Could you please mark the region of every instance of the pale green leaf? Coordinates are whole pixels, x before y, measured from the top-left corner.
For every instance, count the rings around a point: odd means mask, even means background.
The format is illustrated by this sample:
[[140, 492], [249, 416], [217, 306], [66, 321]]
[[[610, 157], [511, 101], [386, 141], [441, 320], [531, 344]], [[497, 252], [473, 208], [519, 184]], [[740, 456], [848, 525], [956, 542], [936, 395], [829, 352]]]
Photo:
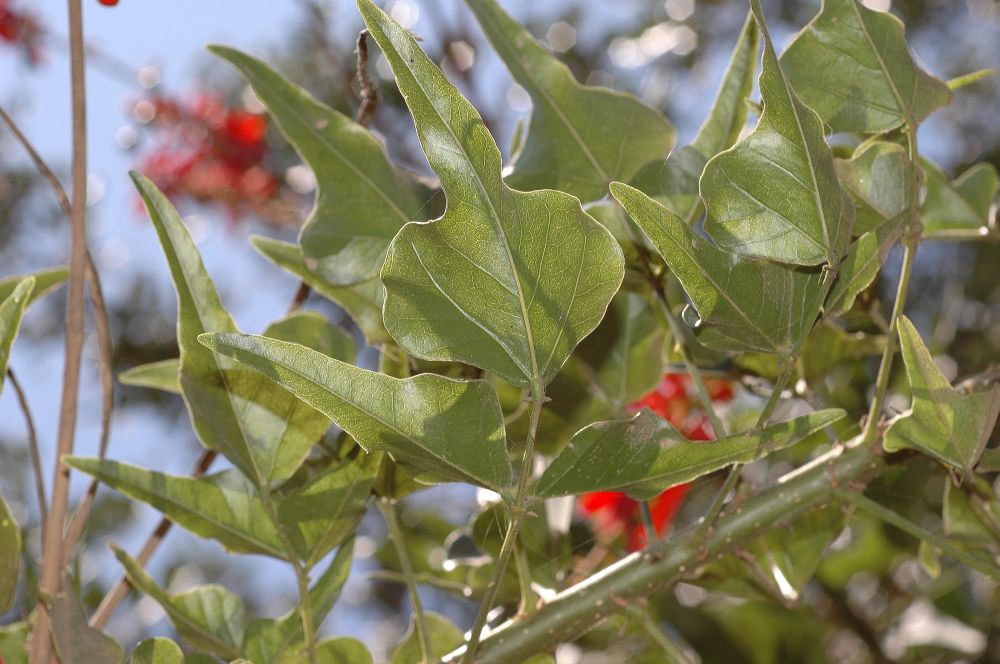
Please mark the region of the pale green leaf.
[[835, 160], [837, 172], [842, 186], [850, 195], [855, 204], [856, 218], [854, 233], [861, 234], [875, 229], [887, 220], [895, 218], [908, 211], [911, 202], [913, 177], [911, 164], [903, 147], [895, 143], [880, 141], [875, 141], [861, 146], [849, 160], [841, 159]]
[[889, 453], [905, 449], [916, 449], [966, 474], [971, 473], [987, 443], [1000, 413], [1000, 385], [994, 385], [989, 390], [964, 394], [954, 390], [936, 365], [914, 326], [906, 317], [901, 317], [898, 324], [901, 349], [913, 398], [911, 409], [893, 420], [884, 437], [883, 446]]
[[1000, 448], [985, 449], [981, 456], [977, 467], [980, 472], [1000, 472]]
[[319, 101], [261, 61], [231, 48], [212, 46], [210, 50], [235, 66], [267, 109], [277, 126], [314, 173], [318, 184], [315, 208], [301, 230], [300, 242], [306, 266], [332, 285], [349, 285], [377, 276], [389, 242], [403, 225], [412, 220], [425, 219], [421, 211], [431, 194], [414, 179], [393, 166], [380, 143], [369, 131], [349, 118]]
[[317, 647], [317, 664], [372, 664], [373, 659], [365, 644], [356, 639], [348, 637], [339, 637], [320, 642]]
[[634, 180], [633, 185], [662, 203], [689, 223], [695, 222], [702, 205], [699, 193], [699, 180], [707, 163], [711, 158], [735, 144], [746, 122], [748, 110], [746, 102], [752, 90], [760, 38], [760, 32], [752, 15], [748, 14], [722, 79], [721, 85], [709, 114], [692, 143], [671, 153], [664, 161], [647, 165]]
[[729, 255], [694, 233], [686, 223], [657, 202], [635, 189], [620, 183], [612, 183], [612, 193], [655, 246], [686, 291], [697, 314], [694, 322], [696, 338], [707, 347], [720, 350], [769, 352], [781, 355], [791, 355], [809, 332], [819, 313], [821, 303], [823, 274], [820, 270], [797, 268], [768, 261], [749, 260]]
[[173, 358], [141, 365], [132, 368], [119, 374], [118, 379], [122, 384], [150, 388], [177, 394], [182, 393], [179, 381], [180, 362], [178, 358]]
[[138, 644], [131, 654], [130, 664], [183, 664], [183, 653], [178, 645], [169, 639], [161, 637], [157, 637], [144, 640]]
[[12, 346], [19, 329], [22, 317], [35, 285], [35, 278], [30, 276], [20, 281], [7, 297], [0, 302], [0, 391], [2, 391], [8, 363]]
[[330, 357], [350, 363], [355, 360], [357, 353], [357, 345], [352, 335], [342, 328], [332, 324], [322, 315], [314, 311], [298, 310], [268, 325], [262, 335], [278, 340], [300, 344]]
[[26, 622], [20, 622], [0, 627], [0, 658], [6, 664], [28, 664], [27, 644], [28, 640], [28, 627]]
[[335, 286], [308, 269], [300, 247], [295, 244], [284, 242], [261, 236], [252, 236], [251, 241], [252, 246], [267, 259], [283, 269], [298, 277], [312, 289], [343, 308], [361, 330], [367, 343], [372, 346], [377, 346], [391, 340], [382, 321], [382, 307], [384, 296], [384, 290], [381, 281], [376, 277], [348, 286]]
[[283, 389], [260, 376], [212, 353], [196, 342], [197, 336], [205, 332], [237, 332], [235, 322], [223, 306], [192, 239], [176, 211], [166, 198], [150, 181], [136, 174], [134, 178], [164, 250], [178, 297], [178, 345], [180, 349], [180, 386], [195, 430], [204, 446], [223, 454], [258, 486], [265, 487], [288, 478], [306, 457], [312, 445], [326, 430], [328, 423], [324, 417]]
[[9, 507], [1, 494], [0, 497], [0, 615], [7, 613], [12, 606], [15, 599], [18, 585], [22, 544], [20, 526], [13, 517]]
[[364, 513], [376, 474], [377, 464], [366, 458], [346, 461], [335, 467], [325, 471], [302, 487], [282, 497], [278, 506], [278, 518], [298, 555], [310, 567], [351, 536]]
[[21, 282], [32, 276], [35, 280], [35, 285], [28, 297], [25, 309], [29, 307], [36, 301], [62, 285], [68, 277], [68, 269], [63, 267], [55, 267], [34, 272], [28, 275], [16, 276], [0, 279], [0, 301], [6, 300], [13, 292]]
[[665, 420], [645, 408], [631, 419], [596, 423], [578, 432], [559, 456], [554, 459], [538, 481], [535, 492], [543, 498], [607, 490], [622, 491], [637, 499], [650, 499], [669, 487], [689, 481], [736, 463], [746, 463], [800, 442], [812, 434], [844, 417], [845, 412], [838, 409], [821, 410], [792, 420], [771, 425], [757, 432], [750, 431], [711, 441], [689, 441]]
[[[250, 622], [246, 627], [243, 648], [244, 654], [256, 664], [272, 664], [283, 661], [290, 648], [302, 643], [303, 635], [300, 611], [293, 609], [279, 619], [258, 619]], [[325, 572], [318, 578], [310, 589], [308, 595], [315, 624], [321, 624], [339, 598], [341, 591], [349, 576], [353, 557], [353, 540], [349, 540], [341, 545]]]
[[577, 198], [555, 191], [519, 192], [502, 182], [500, 152], [477, 112], [426, 56], [409, 33], [368, 0], [358, 0], [370, 33], [384, 52], [412, 114], [427, 160], [440, 178], [448, 203], [443, 217], [433, 223], [408, 223], [393, 240], [381, 275], [387, 291], [383, 315], [390, 333], [407, 352], [423, 359], [465, 362], [496, 373], [512, 383], [538, 391], [557, 374], [575, 346], [597, 326], [625, 274], [622, 253], [610, 233], [583, 211]]
[[263, 517], [264, 508], [254, 486], [236, 470], [225, 471], [198, 479], [170, 475], [114, 461], [80, 457], [66, 457], [64, 463], [98, 479], [112, 488], [156, 508], [176, 523], [202, 537], [215, 539], [232, 552], [259, 553], [282, 559], [287, 558], [278, 533], [269, 520]]
[[869, 9], [856, 0], [824, 0], [821, 11], [796, 38], [782, 56], [781, 64], [803, 102], [815, 109], [833, 132], [881, 133], [905, 124], [914, 126], [935, 110], [949, 104], [952, 95], [946, 84], [928, 74], [916, 65], [905, 41], [903, 23], [891, 13]]
[[219, 585], [208, 585], [196, 587], [184, 592], [172, 594], [156, 583], [137, 561], [117, 547], [112, 547], [116, 556], [125, 569], [128, 579], [135, 588], [155, 600], [164, 610], [182, 638], [193, 646], [229, 659], [239, 656], [246, 622], [246, 611], [241, 599]]
[[704, 230], [718, 246], [742, 255], [802, 265], [837, 264], [842, 257], [849, 241], [853, 222], [853, 210], [838, 182], [831, 150], [826, 142], [823, 123], [817, 114], [798, 99], [780, 66], [757, 0], [751, 0], [751, 7], [764, 39], [764, 51], [759, 82], [765, 109], [755, 130], [732, 148], [712, 158], [706, 166], [700, 182], [700, 190], [707, 212]]
[[532, 100], [532, 111], [528, 134], [506, 181], [514, 188], [523, 190], [554, 189], [571, 194], [586, 202], [603, 198], [611, 181], [631, 179], [647, 162], [664, 159], [675, 143], [675, 130], [663, 115], [633, 96], [603, 88], [580, 85], [568, 68], [533, 38], [529, 32], [505, 12], [496, 0], [465, 0], [515, 82], [525, 89]]
[[[944, 487], [942, 517], [944, 530], [947, 535], [958, 540], [983, 546], [990, 546], [996, 544], [995, 533], [985, 525], [973, 506], [968, 495], [960, 488], [955, 486], [950, 480], [946, 480]], [[993, 522], [1000, 522], [1000, 505], [994, 500], [983, 503], [982, 508]]]
[[49, 611], [51, 635], [60, 664], [120, 664], [126, 654], [115, 640], [96, 629], [90, 627], [76, 598], [62, 593], [51, 599]]
[[890, 250], [903, 231], [905, 216], [898, 217], [883, 223], [873, 230], [866, 233], [853, 242], [840, 266], [836, 280], [827, 298], [826, 307], [827, 313], [842, 314], [851, 308], [856, 297], [873, 283]]
[[201, 340], [207, 347], [236, 359], [289, 389], [328, 416], [369, 452], [385, 449], [398, 462], [417, 470], [429, 481], [462, 481], [501, 491], [510, 485], [511, 471], [506, 449], [502, 415], [495, 391], [486, 381], [457, 381], [433, 374], [423, 374], [407, 379], [397, 379], [338, 361], [301, 346], [252, 335], [204, 335]]
[[924, 233], [930, 239], [964, 233], [973, 238], [986, 234], [991, 221], [990, 217], [991, 209], [1000, 191], [1000, 176], [992, 164], [984, 162], [971, 167], [953, 182], [943, 171], [927, 159], [921, 161], [926, 178], [926, 195], [921, 212], [921, 220], [924, 226]]
[[[423, 612], [430, 638], [431, 656], [440, 659], [464, 643], [463, 633], [453, 623], [443, 616], [432, 612]], [[415, 624], [411, 621], [410, 626], [403, 638], [402, 642], [391, 658], [391, 664], [422, 664], [423, 660], [420, 649], [419, 640]]]

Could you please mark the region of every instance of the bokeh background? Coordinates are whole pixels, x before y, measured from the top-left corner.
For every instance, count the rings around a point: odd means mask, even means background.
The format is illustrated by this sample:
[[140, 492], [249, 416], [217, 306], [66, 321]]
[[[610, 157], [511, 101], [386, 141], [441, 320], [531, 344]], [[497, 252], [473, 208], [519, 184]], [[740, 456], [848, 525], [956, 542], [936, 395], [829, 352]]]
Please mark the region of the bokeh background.
[[[259, 55], [332, 106], [351, 115], [356, 107], [354, 41], [362, 24], [350, 0], [211, 0], [123, 0], [113, 9], [85, 0], [85, 30], [92, 52], [88, 71], [89, 151], [89, 243], [103, 280], [111, 316], [115, 373], [139, 364], [176, 356], [174, 295], [160, 248], [128, 178], [129, 168], [154, 166], [183, 151], [190, 134], [149, 112], [170, 102], [193, 114], [213, 99], [238, 112], [260, 109], [234, 72], [205, 52], [205, 44], [222, 43]], [[504, 0], [502, 4], [565, 60], [581, 80], [636, 93], [665, 112], [678, 128], [678, 146], [691, 139], [708, 108], [747, 8], [741, 0], [545, 0]], [[229, 309], [243, 330], [259, 331], [285, 311], [298, 282], [257, 256], [246, 239], [259, 232], [291, 241], [310, 207], [314, 183], [276, 131], [270, 127], [264, 138], [268, 205], [243, 204], [179, 189], [177, 202]], [[921, 249], [909, 309], [950, 377], [960, 377], [1000, 361], [1000, 258], [995, 244], [939, 243]], [[5, 12], [30, 20], [37, 32], [0, 40], [0, 101], [58, 174], [69, 174], [70, 125], [65, 3], [60, 0], [0, 0], [0, 25]], [[506, 154], [517, 123], [527, 118], [531, 103], [490, 50], [469, 12], [459, 0], [386, 0], [391, 15], [423, 38], [423, 46], [478, 108]], [[6, 129], [0, 127], [0, 278], [67, 262], [69, 233], [50, 191]], [[890, 8], [907, 22], [910, 43], [928, 70], [944, 79], [1000, 64], [1000, 3], [993, 0], [893, 0]], [[218, 582], [243, 594], [253, 612], [274, 616], [294, 605], [294, 576], [284, 566], [261, 558], [228, 556], [220, 547], [175, 529], [149, 566], [156, 579], [178, 590], [203, 582]], [[179, 397], [118, 384], [109, 456], [173, 473], [186, 474], [200, 452]], [[380, 660], [407, 627], [407, 601], [400, 585], [373, 579], [385, 533], [377, 515], [368, 515], [357, 542], [355, 569], [342, 600], [322, 631], [362, 638]], [[921, 128], [921, 150], [954, 176], [978, 160], [1000, 165], [1000, 77], [994, 76], [962, 90], [953, 103]], [[56, 434], [65, 293], [61, 291], [32, 308], [11, 359], [34, 411], [45, 469], [51, 467]], [[86, 604], [91, 610], [120, 571], [104, 545], [110, 539], [134, 551], [159, 517], [102, 488], [78, 571]], [[0, 482], [18, 520], [28, 528], [28, 546], [38, 548], [38, 531], [23, 422], [11, 389], [0, 398]], [[373, 51], [373, 75], [382, 93], [373, 128], [383, 136], [396, 162], [419, 172], [428, 172], [385, 62]], [[409, 500], [402, 518], [408, 528], [445, 532], [465, 521], [477, 505], [473, 492], [445, 486]], [[80, 454], [95, 454], [100, 424], [97, 338], [89, 321], [77, 447]], [[133, 596], [119, 609], [108, 631], [129, 645], [144, 635], [172, 633], [162, 611], [150, 600]], [[779, 48], [817, 11], [819, 0], [763, 2]], [[467, 625], [473, 603], [424, 587], [426, 605]], [[305, 304], [350, 328], [351, 322], [325, 300], [312, 296]], [[893, 253], [878, 288], [890, 294], [900, 258]], [[861, 582], [851, 601], [864, 603], [880, 592]], [[889, 9], [890, 0], [865, 0], [872, 8]], [[364, 348], [358, 362], [371, 364], [374, 353]], [[74, 496], [84, 491], [85, 479], [73, 480]], [[0, 623], [17, 619], [23, 602]]]

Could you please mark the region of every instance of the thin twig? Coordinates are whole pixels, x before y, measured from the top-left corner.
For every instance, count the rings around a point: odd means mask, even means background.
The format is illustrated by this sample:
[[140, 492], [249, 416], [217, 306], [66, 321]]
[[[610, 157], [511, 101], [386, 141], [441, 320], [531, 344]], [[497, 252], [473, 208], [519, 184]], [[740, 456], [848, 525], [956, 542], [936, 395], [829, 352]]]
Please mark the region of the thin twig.
[[34, 480], [40, 513], [41, 530], [44, 534], [48, 513], [48, 509], [43, 478], [43, 473], [36, 430], [31, 410], [24, 391], [12, 368], [7, 367], [7, 375], [16, 396], [25, 421], [25, 425], [34, 475]]
[[402, 529], [400, 527], [395, 502], [388, 498], [382, 498], [376, 502], [388, 527], [388, 534], [395, 547], [410, 600], [415, 629], [423, 662], [432, 662], [432, 643], [421, 600], [419, 595], [415, 576]]
[[[128, 594], [131, 584], [126, 577], [122, 575], [105, 596], [89, 621], [90, 626], [96, 629], [103, 629], [118, 605]], [[139, 565], [144, 567], [148, 562], [174, 523], [168, 517], [163, 517], [155, 529], [146, 540], [141, 549], [135, 558]], [[211, 466], [217, 455], [216, 451], [204, 450], [189, 475], [196, 479], [203, 476]]]
[[305, 281], [301, 281], [285, 314], [289, 315], [300, 309], [310, 294], [311, 288]]
[[[71, 248], [69, 271], [69, 291], [66, 316], [66, 354], [64, 368], [57, 449], [54, 465], [52, 500], [44, 539], [42, 568], [39, 586], [39, 595], [53, 597], [59, 591], [62, 574], [63, 527], [67, 509], [70, 469], [61, 462], [63, 457], [72, 454], [77, 414], [80, 371], [84, 333], [84, 315], [86, 256], [86, 221], [87, 157], [85, 65], [81, 0], [68, 0], [68, 15], [71, 54], [72, 158]], [[48, 662], [52, 652], [47, 609], [44, 601], [40, 601], [33, 633], [31, 662]]]
[[369, 127], [373, 120], [378, 101], [378, 90], [368, 74], [368, 57], [367, 30], [361, 30], [358, 36], [356, 44], [357, 62], [356, 79], [359, 86], [359, 92], [360, 104], [355, 114], [355, 119], [357, 123], [365, 127]]

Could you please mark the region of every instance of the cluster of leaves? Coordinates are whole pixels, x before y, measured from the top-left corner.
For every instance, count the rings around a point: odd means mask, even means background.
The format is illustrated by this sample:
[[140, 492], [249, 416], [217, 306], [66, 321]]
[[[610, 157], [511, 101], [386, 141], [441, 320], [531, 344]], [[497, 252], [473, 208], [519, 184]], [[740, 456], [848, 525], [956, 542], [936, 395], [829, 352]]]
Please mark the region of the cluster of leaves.
[[[751, 591], [789, 601], [799, 598], [848, 517], [841, 504], [862, 508], [921, 538], [924, 566], [934, 571], [940, 551], [997, 580], [1000, 508], [986, 475], [1000, 468], [987, 444], [1000, 412], [1000, 387], [987, 381], [952, 387], [902, 312], [914, 253], [922, 240], [980, 237], [994, 233], [989, 215], [1000, 185], [995, 169], [979, 165], [954, 182], [917, 153], [916, 126], [952, 98], [952, 90], [913, 63], [898, 19], [851, 0], [826, 0], [821, 11], [779, 58], [757, 0], [753, 1], [711, 112], [691, 145], [674, 150], [675, 132], [664, 115], [632, 96], [583, 85], [493, 0], [465, 0], [498, 54], [534, 103], [530, 123], [508, 167], [478, 113], [400, 25], [368, 0], [357, 1], [368, 32], [389, 62], [438, 186], [427, 184], [394, 165], [374, 135], [250, 56], [221, 46], [211, 50], [238, 69], [320, 183], [316, 205], [296, 244], [256, 237], [253, 244], [263, 255], [345, 310], [381, 357], [377, 372], [356, 366], [354, 339], [315, 313], [292, 313], [257, 335], [241, 333], [223, 305], [186, 228], [163, 192], [141, 175], [134, 178], [159, 238], [177, 291], [179, 359], [133, 369], [126, 380], [181, 394], [201, 444], [229, 460], [233, 468], [201, 478], [180, 477], [101, 458], [68, 457], [63, 462], [160, 511], [177, 524], [232, 551], [269, 556], [291, 564], [299, 581], [300, 607], [282, 618], [249, 620], [240, 598], [215, 585], [171, 595], [123, 551], [115, 551], [133, 585], [162, 605], [183, 640], [203, 657], [255, 662], [372, 661], [364, 646], [352, 639], [317, 640], [314, 629], [330, 611], [347, 576], [357, 524], [372, 501], [381, 507], [396, 544], [393, 562], [408, 583], [425, 582], [482, 600], [469, 639], [442, 617], [422, 612], [414, 591], [414, 624], [392, 661], [495, 661], [492, 647], [519, 637], [501, 628], [478, 644], [492, 605], [517, 607], [518, 633], [546, 611], [545, 590], [564, 587], [573, 570], [572, 550], [537, 560], [529, 543], [559, 536], [540, 508], [570, 497], [612, 490], [642, 502], [721, 470], [770, 457], [799, 465], [830, 450], [831, 476], [843, 448], [876, 449], [897, 459], [932, 458], [946, 477], [945, 537], [929, 532], [857, 492], [835, 492], [839, 504], [797, 516], [830, 500], [829, 490], [810, 505], [781, 492], [741, 497], [789, 520], [782, 529], [743, 526], [739, 552], [699, 561], [697, 544], [719, 515], [713, 506], [701, 527], [675, 534], [678, 552], [699, 563], [678, 567], [685, 580], [740, 597]], [[500, 496], [459, 533], [475, 554], [449, 545], [450, 565], [436, 567], [409, 553], [418, 535], [403, 536], [395, 525], [395, 502], [430, 483], [463, 482]], [[629, 418], [629, 404], [649, 394], [673, 362], [683, 363], [715, 439], [645, 408]], [[702, 375], [710, 370], [771, 383], [771, 396], [754, 424], [734, 416], [723, 426]], [[85, 625], [69, 599], [49, 598], [57, 650], [85, 653], [83, 661], [122, 661], [120, 646]], [[884, 330], [859, 298], [874, 282], [889, 251], [899, 241], [907, 251], [896, 306]], [[39, 276], [13, 281], [0, 309], [4, 360], [22, 312], [44, 280]], [[883, 427], [880, 422], [896, 344], [900, 344], [913, 406]], [[598, 611], [583, 626], [553, 618], [549, 641], [516, 652], [547, 661], [559, 635], [594, 625], [608, 614]], [[136, 647], [131, 661], [181, 662], [175, 644], [154, 639]], [[867, 386], [866, 360], [883, 355], [870, 412], [854, 388]], [[761, 43], [760, 118], [743, 137]], [[770, 419], [793, 378], [799, 415], [774, 423]], [[638, 574], [628, 592], [641, 599], [657, 584]], [[563, 590], [560, 602], [584, 601], [585, 584]], [[17, 537], [4, 537], [3, 560], [17, 560]], [[850, 366], [846, 391], [832, 369]]]

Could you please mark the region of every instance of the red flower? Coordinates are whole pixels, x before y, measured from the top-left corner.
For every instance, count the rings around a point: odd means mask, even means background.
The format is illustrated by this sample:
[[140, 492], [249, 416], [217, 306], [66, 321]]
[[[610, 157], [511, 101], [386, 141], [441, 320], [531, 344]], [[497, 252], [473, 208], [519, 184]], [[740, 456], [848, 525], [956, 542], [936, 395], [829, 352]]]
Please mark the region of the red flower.
[[14, 11], [8, 7], [8, 0], [0, 0], [0, 41], [4, 41], [22, 48], [31, 64], [38, 64], [41, 60], [41, 50], [40, 43], [42, 35], [42, 27], [35, 18], [28, 14]]
[[[714, 436], [709, 420], [703, 411], [694, 406], [695, 400], [688, 376], [683, 374], [666, 374], [658, 387], [630, 406], [633, 411], [648, 408], [671, 424], [691, 440], [712, 440]], [[641, 520], [639, 503], [621, 492], [600, 491], [582, 495], [579, 501], [580, 510], [594, 521], [599, 536], [611, 541], [624, 533], [629, 552], [641, 549], [646, 539], [646, 532]], [[658, 536], [662, 536], [669, 526], [689, 489], [688, 483], [668, 488], [650, 502], [651, 519]], [[732, 399], [733, 391], [730, 382], [722, 380], [706, 381], [709, 394], [714, 402], [725, 402]]]

